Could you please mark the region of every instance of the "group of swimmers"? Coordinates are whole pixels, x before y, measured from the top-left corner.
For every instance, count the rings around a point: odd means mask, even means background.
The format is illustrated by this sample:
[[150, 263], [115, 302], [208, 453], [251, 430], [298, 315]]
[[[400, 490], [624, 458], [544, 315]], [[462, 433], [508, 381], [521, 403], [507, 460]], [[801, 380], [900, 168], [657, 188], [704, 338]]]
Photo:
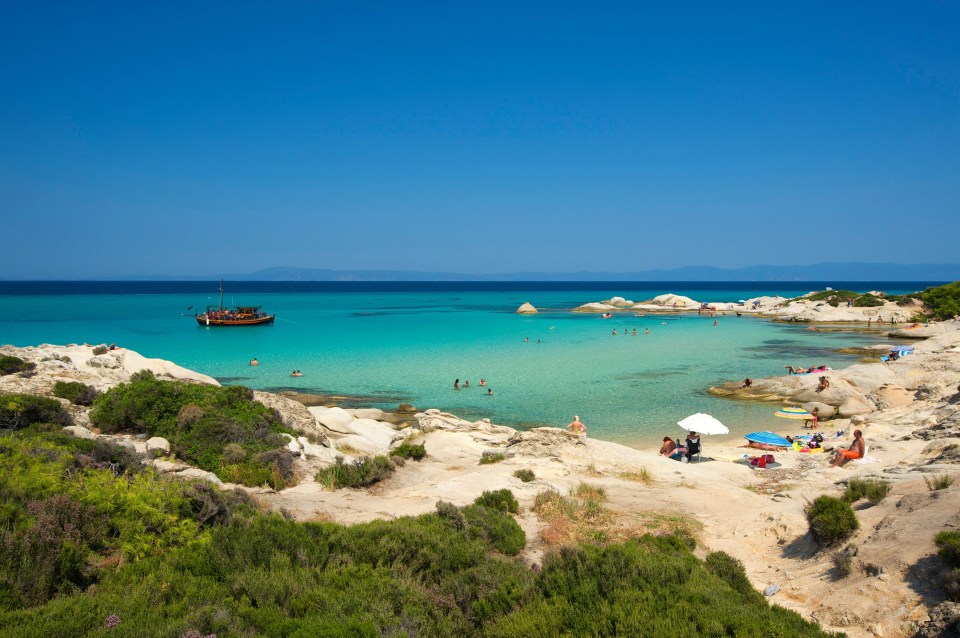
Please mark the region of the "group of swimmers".
[[[469, 380], [465, 380], [461, 387], [459, 378], [456, 378], [453, 386], [454, 390], [460, 390], [462, 386], [463, 389], [471, 387]], [[479, 384], [482, 387], [486, 387], [487, 383], [485, 378], [481, 378]], [[493, 390], [490, 388], [488, 388], [486, 395], [491, 397], [493, 394]]]
[[[629, 328], [624, 328], [622, 335], [628, 335], [637, 336], [638, 332], [636, 328], [632, 328], [632, 333]], [[612, 336], [618, 336], [616, 329], [612, 329]], [[649, 335], [650, 333], [649, 328], [645, 328], [644, 334]]]

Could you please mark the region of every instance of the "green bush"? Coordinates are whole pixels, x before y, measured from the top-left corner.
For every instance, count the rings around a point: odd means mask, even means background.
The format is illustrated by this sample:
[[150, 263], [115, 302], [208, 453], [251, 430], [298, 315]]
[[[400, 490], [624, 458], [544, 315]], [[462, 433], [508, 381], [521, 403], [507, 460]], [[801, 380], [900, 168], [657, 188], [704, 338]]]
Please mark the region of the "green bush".
[[517, 500], [509, 489], [501, 489], [494, 491], [484, 491], [480, 496], [475, 499], [474, 504], [509, 513], [517, 514], [519, 510], [519, 504]]
[[828, 546], [836, 544], [851, 537], [859, 528], [859, 523], [851, 506], [846, 500], [824, 495], [817, 498], [807, 507], [806, 514], [814, 538], [823, 546]]
[[960, 602], [960, 569], [950, 569], [940, 574], [940, 583], [948, 600], [955, 602]]
[[927, 486], [930, 491], [936, 491], [948, 488], [955, 482], [955, 476], [944, 473], [942, 474], [938, 474], [932, 477], [924, 475], [924, 480]]
[[528, 483], [536, 480], [536, 475], [532, 470], [526, 469], [519, 469], [514, 472], [513, 476], [525, 483]]
[[28, 362], [14, 356], [2, 355], [4, 356], [0, 356], [0, 376], [22, 372], [33, 371], [37, 365], [32, 362]]
[[883, 500], [889, 492], [892, 486], [889, 482], [875, 479], [859, 479], [855, 478], [850, 480], [845, 490], [844, 499], [849, 503], [853, 503], [865, 497], [872, 503], [877, 503]]
[[493, 464], [498, 463], [506, 459], [506, 455], [503, 453], [488, 450], [483, 452], [479, 461], [479, 464]]
[[91, 406], [98, 393], [94, 387], [78, 382], [69, 382], [57, 381], [54, 386], [53, 392], [54, 396], [66, 399], [76, 405]]
[[884, 305], [884, 300], [874, 295], [868, 293], [858, 296], [854, 301], [854, 307], [875, 307]]
[[109, 353], [109, 348], [105, 345], [100, 345], [92, 348], [92, 354], [97, 356]]
[[746, 574], [742, 563], [725, 552], [712, 552], [705, 557], [705, 566], [708, 571], [723, 580], [734, 590], [746, 597], [762, 600], [761, 594], [753, 588]]
[[944, 320], [960, 315], [960, 280], [942, 286], [929, 288], [917, 295], [922, 299], [926, 312], [930, 313], [934, 318]]
[[389, 452], [391, 457], [397, 457], [407, 459], [412, 459], [418, 461], [422, 460], [426, 456], [426, 452], [424, 444], [413, 444], [405, 442]]
[[353, 488], [368, 486], [387, 478], [394, 472], [394, 466], [388, 457], [381, 456], [365, 457], [357, 459], [351, 463], [345, 463], [343, 457], [337, 457], [334, 465], [321, 469], [315, 476], [316, 481], [333, 489], [337, 489], [346, 487]]
[[470, 505], [461, 509], [466, 521], [466, 531], [470, 537], [479, 539], [505, 554], [510, 555], [516, 555], [524, 548], [526, 539], [523, 530], [513, 518], [499, 510], [480, 505]]
[[41, 423], [53, 423], [63, 426], [70, 424], [70, 418], [58, 400], [27, 394], [1, 394], [0, 399], [0, 428], [18, 429]]
[[[90, 420], [105, 433], [128, 432], [164, 437], [171, 443], [171, 452], [180, 458], [205, 470], [213, 472], [222, 480], [252, 486], [268, 485], [281, 490], [296, 479], [286, 465], [287, 453], [264, 454], [282, 447], [285, 442], [280, 433], [294, 434], [292, 430], [283, 425], [276, 412], [253, 400], [253, 391], [240, 386], [220, 387], [175, 381], [159, 381], [149, 371], [133, 374], [129, 383], [121, 384], [99, 395], [94, 401]], [[242, 455], [237, 453], [237, 446], [243, 451]]]
[[952, 567], [960, 567], [960, 531], [946, 530], [938, 533], [935, 537], [935, 542], [938, 548], [938, 553], [940, 557]]

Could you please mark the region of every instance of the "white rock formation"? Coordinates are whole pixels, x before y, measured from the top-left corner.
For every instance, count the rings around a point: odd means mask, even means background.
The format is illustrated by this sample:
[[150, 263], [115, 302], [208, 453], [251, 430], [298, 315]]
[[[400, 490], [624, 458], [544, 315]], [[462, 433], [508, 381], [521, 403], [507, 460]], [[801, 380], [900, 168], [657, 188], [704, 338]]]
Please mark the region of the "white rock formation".
[[536, 314], [540, 311], [528, 302], [524, 302], [526, 303], [521, 304], [516, 311], [517, 314]]

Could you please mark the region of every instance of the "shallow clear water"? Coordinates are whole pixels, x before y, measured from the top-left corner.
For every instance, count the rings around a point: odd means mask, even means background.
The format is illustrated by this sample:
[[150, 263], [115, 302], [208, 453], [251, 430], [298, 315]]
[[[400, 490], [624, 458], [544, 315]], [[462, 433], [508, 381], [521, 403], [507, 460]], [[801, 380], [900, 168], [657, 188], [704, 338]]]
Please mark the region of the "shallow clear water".
[[[279, 317], [273, 326], [241, 328], [198, 328], [188, 308], [216, 304], [216, 283], [173, 286], [130, 285], [144, 293], [98, 294], [111, 288], [84, 283], [66, 294], [59, 290], [1, 288], [0, 342], [23, 346], [44, 343], [116, 343], [151, 357], [168, 359], [228, 382], [258, 388], [291, 388], [305, 391], [369, 396], [385, 408], [406, 400], [419, 408], [437, 407], [468, 418], [488, 417], [494, 422], [523, 427], [545, 424], [564, 426], [577, 413], [595, 437], [649, 446], [664, 436], [681, 434], [676, 422], [695, 411], [711, 413], [729, 426], [733, 434], [785, 426], [772, 416], [777, 405], [744, 403], [710, 397], [705, 389], [723, 381], [782, 374], [784, 364], [844, 367], [856, 359], [834, 353], [831, 349], [877, 341], [880, 335], [810, 332], [806, 328], [728, 314], [717, 319], [696, 316], [618, 316], [610, 320], [568, 311], [576, 305], [620, 294], [639, 301], [669, 291], [711, 301], [732, 301], [762, 294], [801, 295], [816, 284], [794, 290], [710, 284], [727, 289], [682, 289], [678, 284], [634, 285], [594, 284], [592, 289], [565, 289], [555, 284], [478, 286], [469, 284], [373, 286], [330, 286], [321, 291], [271, 284], [228, 287], [225, 304], [261, 304]], [[514, 309], [527, 300], [543, 311], [533, 316], [514, 315]], [[453, 379], [469, 380], [472, 387], [454, 391]], [[477, 384], [484, 376], [495, 395], [489, 397]], [[903, 292], [922, 288], [922, 284], [900, 285]], [[292, 369], [301, 369], [304, 377], [290, 378]], [[255, 356], [261, 364], [254, 368], [247, 364]], [[637, 328], [637, 337], [622, 333]]]

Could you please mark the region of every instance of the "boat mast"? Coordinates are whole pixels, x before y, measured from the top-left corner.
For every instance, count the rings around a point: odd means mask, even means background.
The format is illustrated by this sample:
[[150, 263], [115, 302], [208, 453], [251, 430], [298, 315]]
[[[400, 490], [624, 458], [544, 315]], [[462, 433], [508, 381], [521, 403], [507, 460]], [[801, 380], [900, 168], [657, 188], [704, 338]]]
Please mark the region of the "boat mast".
[[223, 277], [221, 278], [220, 287], [220, 294], [219, 309], [221, 313], [223, 310]]

